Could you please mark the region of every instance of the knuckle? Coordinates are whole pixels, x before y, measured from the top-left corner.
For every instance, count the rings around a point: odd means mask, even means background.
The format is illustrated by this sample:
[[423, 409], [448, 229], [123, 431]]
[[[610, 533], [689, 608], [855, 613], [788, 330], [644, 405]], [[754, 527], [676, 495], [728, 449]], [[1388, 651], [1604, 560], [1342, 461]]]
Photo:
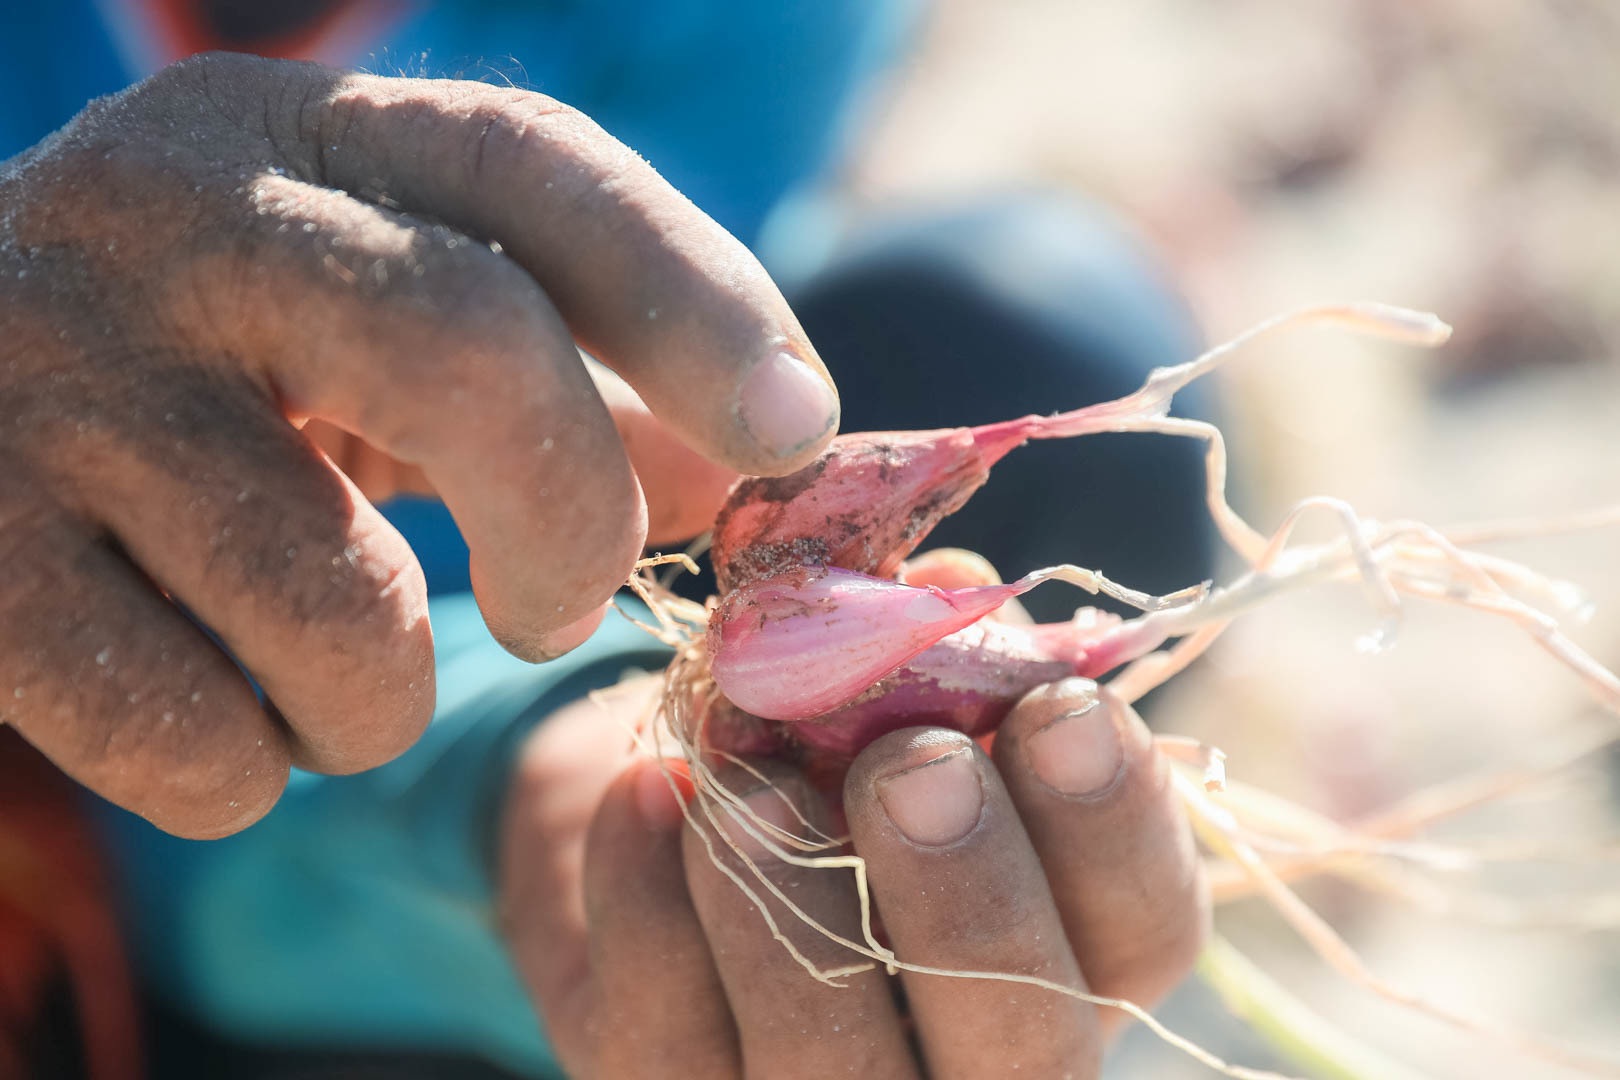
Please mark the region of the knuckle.
[[459, 108], [465, 133], [459, 156], [465, 185], [472, 191], [516, 177], [544, 183], [550, 200], [582, 201], [626, 175], [648, 170], [639, 156], [579, 109], [539, 93], [481, 85], [467, 88]]
[[288, 101], [297, 100], [288, 119], [293, 131], [294, 144], [307, 150], [307, 177], [322, 186], [343, 186], [334, 182], [334, 170], [329, 156], [331, 151], [349, 144], [359, 111], [356, 96], [340, 92], [341, 81], [334, 73], [312, 66], [304, 69], [297, 94], [287, 94]]
[[[304, 73], [325, 70], [314, 64], [266, 58], [224, 51], [205, 51], [182, 59], [155, 73], [135, 88], [144, 97], [161, 95], [166, 98], [178, 95], [213, 109], [218, 116], [244, 126], [250, 126], [265, 117], [264, 104], [300, 80]], [[261, 106], [256, 113], [248, 107], [255, 102]]]
[[331, 132], [333, 89], [341, 83], [343, 75], [315, 63], [275, 59], [225, 52], [204, 52], [173, 63], [127, 91], [127, 104], [161, 142], [190, 146], [218, 162], [224, 139], [232, 149], [259, 163], [267, 157], [298, 177], [324, 183], [324, 143], [318, 140]]
[[938, 935], [940, 939], [961, 943], [974, 942], [976, 948], [992, 947], [997, 955], [1004, 955], [1012, 968], [1024, 971], [1040, 970], [1052, 965], [1052, 956], [1040, 933], [1045, 924], [1041, 913], [1031, 907], [1027, 898], [1018, 891], [1015, 883], [1005, 877], [978, 898], [963, 897], [962, 902], [939, 914]]
[[214, 80], [239, 80], [265, 68], [269, 62], [248, 55], [218, 50], [210, 50], [197, 53], [175, 62], [153, 74], [145, 83], [150, 87], [165, 87], [200, 88]]
[[[537, 284], [512, 262], [467, 238], [436, 228], [410, 270], [396, 276], [406, 279], [383, 308], [399, 316], [382, 332], [389, 345], [385, 359], [393, 392], [357, 403], [359, 429], [398, 457], [419, 461], [431, 453], [435, 435], [464, 436], [540, 403], [556, 400], [568, 366], [578, 364], [576, 347]], [[400, 409], [401, 401], [428, 403], [432, 409]]]
[[550, 307], [538, 284], [520, 267], [485, 244], [443, 227], [434, 227], [427, 231], [425, 249], [419, 258], [424, 272], [413, 277], [413, 299], [429, 301], [441, 324], [441, 334], [450, 342], [511, 348], [530, 345], [537, 333], [549, 328], [539, 316]]
[[204, 51], [181, 59], [157, 71], [140, 84], [147, 92], [206, 91], [214, 80], [219, 79], [223, 85], [234, 77], [241, 77], [245, 66], [256, 63], [253, 59], [242, 55], [219, 51]]
[[247, 104], [248, 93], [263, 84], [266, 73], [274, 69], [275, 62], [239, 54], [212, 51], [192, 55], [159, 70], [127, 91], [124, 99], [137, 114], [153, 122], [161, 122], [172, 131], [180, 131], [181, 125], [173, 123], [176, 107], [198, 112], [205, 118], [224, 121], [232, 127], [242, 126], [250, 114]]
[[[420, 609], [420, 599], [425, 593], [425, 581], [417, 563], [374, 554], [361, 540], [341, 536], [301, 548], [295, 535], [282, 550], [260, 550], [255, 561], [264, 568], [279, 563], [284, 572], [284, 587], [271, 593], [282, 610], [276, 614], [293, 625], [334, 640], [340, 654], [350, 651], [346, 642], [358, 634], [390, 638], [411, 625]], [[275, 580], [267, 573], [266, 582]]]
[[522, 351], [534, 349], [537, 335], [554, 342], [560, 337], [547, 317], [550, 305], [536, 282], [514, 263], [475, 239], [441, 225], [421, 229], [400, 273], [389, 275], [391, 297], [401, 307], [426, 317], [411, 320], [401, 330], [414, 334], [426, 332], [438, 348], [412, 350], [412, 358], [424, 374], [458, 367], [443, 363], [439, 350], [488, 352], [495, 359], [506, 353], [514, 362]]
[[580, 139], [590, 140], [605, 137], [600, 128], [582, 112], [561, 102], [537, 93], [494, 87], [481, 86], [467, 91], [467, 100], [462, 102], [468, 143], [462, 156], [470, 181], [478, 182], [488, 175], [500, 175], [504, 170], [527, 163], [528, 156], [536, 149], [556, 150]]

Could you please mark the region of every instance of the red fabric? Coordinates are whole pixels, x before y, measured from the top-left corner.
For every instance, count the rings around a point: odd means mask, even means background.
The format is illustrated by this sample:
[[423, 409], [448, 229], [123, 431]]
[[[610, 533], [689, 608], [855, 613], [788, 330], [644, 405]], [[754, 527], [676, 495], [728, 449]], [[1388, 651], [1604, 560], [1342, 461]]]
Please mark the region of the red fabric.
[[133, 4], [154, 27], [175, 57], [187, 56], [212, 50], [229, 49], [240, 51], [249, 46], [255, 55], [283, 59], [304, 59], [317, 54], [320, 46], [354, 5], [354, 0], [332, 0], [320, 14], [295, 30], [248, 42], [227, 42], [214, 33], [204, 13], [207, 0], [132, 0]]
[[135, 991], [109, 893], [110, 882], [97, 839], [83, 812], [80, 791], [45, 759], [8, 729], [0, 726], [0, 1076], [25, 1076], [25, 1057], [51, 986], [62, 980], [70, 987], [89, 1080], [139, 1080], [143, 1073]]

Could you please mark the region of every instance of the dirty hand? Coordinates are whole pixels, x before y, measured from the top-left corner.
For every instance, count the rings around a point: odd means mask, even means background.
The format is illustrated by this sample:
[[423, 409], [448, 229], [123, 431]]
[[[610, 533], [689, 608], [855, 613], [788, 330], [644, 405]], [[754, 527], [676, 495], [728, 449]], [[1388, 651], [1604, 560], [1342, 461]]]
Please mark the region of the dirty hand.
[[[202, 838], [236, 831], [269, 809], [291, 764], [340, 773], [380, 764], [413, 742], [434, 707], [432, 648], [421, 572], [402, 539], [298, 426], [317, 418], [414, 469], [445, 499], [471, 545], [473, 586], [490, 627], [513, 652], [539, 659], [582, 641], [641, 550], [649, 514], [624, 444], [654, 447], [645, 460], [668, 465], [672, 441], [638, 404], [611, 415], [577, 354], [576, 342], [620, 373], [658, 419], [695, 451], [690, 469], [661, 469], [686, 491], [652, 504], [669, 538], [717, 505], [728, 469], [779, 475], [808, 463], [837, 426], [837, 398], [797, 323], [753, 257], [628, 150], [575, 111], [538, 95], [479, 84], [382, 79], [233, 55], [187, 61], [120, 95], [94, 103], [63, 131], [0, 170], [0, 718], [90, 788], [173, 832]], [[267, 699], [262, 706], [226, 651], [255, 676]]]
[[[835, 988], [816, 981], [773, 936], [759, 910], [713, 862], [656, 763], [626, 760], [624, 728], [604, 711], [632, 721], [647, 699], [621, 694], [569, 706], [529, 739], [505, 808], [500, 861], [502, 924], [564, 1068], [577, 1077], [660, 1076], [1097, 1077], [1103, 1048], [1125, 1015], [1026, 984], [871, 969]], [[1188, 973], [1208, 927], [1208, 900], [1191, 837], [1149, 733], [1133, 710], [1087, 680], [1071, 679], [1033, 692], [1008, 716], [988, 756], [969, 738], [944, 729], [912, 728], [877, 739], [854, 763], [842, 791], [852, 848], [866, 860], [872, 899], [892, 948], [902, 961], [943, 970], [1016, 973], [1151, 1006]], [[851, 871], [790, 867], [731, 825], [735, 838], [787, 897], [834, 931], [859, 942], [859, 908]], [[861, 959], [806, 927], [780, 901], [767, 901], [776, 923], [806, 959], [826, 971]], [[779, 795], [739, 768], [726, 779], [763, 818], [804, 836]], [[835, 833], [826, 804], [802, 778], [773, 765], [766, 774], [819, 828]], [[714, 852], [762, 897], [770, 896], [727, 845], [715, 838]]]

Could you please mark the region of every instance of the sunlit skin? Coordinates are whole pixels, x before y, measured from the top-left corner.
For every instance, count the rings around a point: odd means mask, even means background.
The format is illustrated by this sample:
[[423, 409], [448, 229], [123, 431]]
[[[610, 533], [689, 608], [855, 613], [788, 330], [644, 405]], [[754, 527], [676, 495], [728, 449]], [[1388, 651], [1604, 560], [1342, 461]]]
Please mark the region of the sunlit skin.
[[[367, 497], [430, 488], [447, 502], [472, 550], [471, 582], [491, 631], [513, 652], [537, 660], [574, 648], [591, 632], [649, 538], [696, 532], [734, 473], [783, 474], [811, 461], [837, 427], [838, 402], [824, 369], [775, 287], [748, 251], [586, 117], [541, 95], [479, 84], [350, 76], [316, 66], [217, 54], [191, 59], [101, 102], [0, 173], [0, 552], [0, 716], [63, 769], [104, 796], [183, 836], [214, 837], [245, 827], [274, 804], [291, 764], [344, 773], [386, 762], [414, 742], [434, 708], [433, 650], [422, 575], [412, 553]], [[208, 626], [269, 695], [264, 708], [233, 662], [178, 606]], [[591, 377], [580, 347], [620, 373], [629, 387]]]
[[[644, 718], [661, 689], [654, 680], [567, 707], [540, 728], [525, 748], [504, 814], [500, 869], [502, 922], [517, 963], [569, 1075], [981, 1077], [1003, 1075], [1094, 1077], [1124, 1014], [1025, 985], [904, 974], [905, 1007], [894, 997], [896, 979], [873, 967], [836, 989], [816, 980], [773, 938], [762, 916], [714, 860], [747, 874], [737, 853], [689, 825], [661, 766], [629, 751], [625, 726]], [[952, 970], [1036, 974], [1078, 989], [1151, 1005], [1187, 974], [1208, 928], [1208, 898], [1191, 838], [1151, 736], [1132, 711], [1083, 680], [1069, 680], [1033, 694], [1006, 719], [989, 754], [957, 732], [912, 727], [880, 738], [855, 759], [841, 799], [855, 853], [864, 856], [886, 936], [902, 960]], [[858, 898], [848, 872], [789, 867], [729, 825], [744, 849], [809, 915], [847, 936], [858, 938]], [[836, 814], [804, 776], [780, 765], [765, 765], [766, 776], [823, 830], [838, 830]], [[770, 902], [783, 933], [818, 967], [832, 970], [859, 960]], [[739, 770], [724, 777], [758, 814], [792, 828], [779, 797]]]

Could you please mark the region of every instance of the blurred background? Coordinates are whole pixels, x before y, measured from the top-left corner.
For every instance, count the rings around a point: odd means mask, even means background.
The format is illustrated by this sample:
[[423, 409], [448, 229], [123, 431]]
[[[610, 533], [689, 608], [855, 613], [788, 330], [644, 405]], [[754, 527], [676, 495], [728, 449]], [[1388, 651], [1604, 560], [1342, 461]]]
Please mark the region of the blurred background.
[[[1457, 328], [1452, 342], [1432, 353], [1310, 328], [1260, 342], [1216, 377], [1244, 514], [1267, 531], [1303, 496], [1338, 495], [1372, 518], [1408, 517], [1439, 525], [1497, 518], [1558, 517], [1620, 501], [1620, 8], [1596, 1], [1530, 5], [1496, 0], [1284, 4], [1259, 0], [1148, 0], [1126, 5], [943, 0], [928, 19], [920, 49], [898, 71], [842, 183], [854, 204], [870, 214], [898, 202], [1029, 182], [1058, 185], [1115, 206], [1169, 262], [1207, 340], [1221, 341], [1269, 315], [1323, 300], [1374, 299], [1435, 311]], [[1156, 704], [1157, 726], [1195, 733], [1227, 749], [1230, 774], [1351, 821], [1451, 778], [1531, 765], [1605, 723], [1575, 678], [1504, 621], [1412, 602], [1394, 648], [1364, 656], [1353, 645], [1376, 621], [1358, 591], [1347, 587], [1293, 596], [1245, 620]], [[1427, 908], [1330, 881], [1303, 890], [1388, 981], [1484, 1018], [1620, 1055], [1620, 757], [1600, 752], [1517, 795], [1438, 826], [1428, 835], [1505, 857], [1478, 873], [1432, 874]], [[1327, 972], [1260, 901], [1222, 908], [1219, 929], [1328, 1017], [1434, 1075], [1455, 1077], [1580, 1075], [1505, 1055], [1494, 1042], [1423, 1019]], [[1596, 607], [1574, 637], [1608, 666], [1620, 665], [1620, 529], [1495, 544], [1489, 549], [1582, 585]], [[1247, 1063], [1264, 1061], [1233, 1023], [1210, 1019], [1208, 994], [1193, 989], [1163, 1013], [1168, 1022]], [[1120, 1075], [1206, 1075], [1138, 1029], [1126, 1040]]]
[[[1200, 338], [1218, 343], [1264, 318], [1305, 304], [1369, 298], [1437, 312], [1457, 329], [1451, 344], [1431, 352], [1306, 328], [1256, 344], [1212, 380], [1234, 467], [1233, 504], [1264, 531], [1307, 495], [1337, 495], [1370, 517], [1433, 523], [1563, 517], [1620, 501], [1620, 8], [1601, 0], [1522, 3], [1505, 0], [1148, 0], [1108, 5], [1049, 0], [937, 0], [920, 8], [904, 48], [890, 26], [872, 55], [818, 67], [822, 39], [773, 39], [772, 5], [734, 4], [726, 17], [764, 42], [743, 50], [699, 39], [702, 5], [654, 4], [634, 20], [592, 4], [218, 3], [214, 37], [174, 29], [197, 4], [151, 0], [6, 7], [0, 25], [0, 159], [34, 142], [83, 103], [232, 30], [242, 47], [410, 74], [469, 75], [529, 84], [587, 108], [744, 239], [756, 239], [784, 283], [806, 279], [896, 217], [1018, 191], [1062, 192], [1114, 215], [1186, 308]], [[1247, 618], [1151, 703], [1153, 724], [1223, 746], [1231, 774], [1342, 821], [1366, 820], [1457, 778], [1521, 771], [1537, 782], [1438, 824], [1421, 837], [1480, 853], [1478, 869], [1411, 874], [1398, 897], [1335, 878], [1302, 888], [1380, 977], [1502, 1028], [1519, 1028], [1620, 1060], [1620, 757], [1603, 750], [1541, 777], [1535, 768], [1620, 719], [1599, 713], [1574, 677], [1503, 620], [1412, 602], [1394, 648], [1367, 656], [1354, 643], [1377, 623], [1361, 592], [1349, 586], [1292, 595]], [[1219, 931], [1327, 1018], [1435, 1077], [1582, 1076], [1505, 1053], [1490, 1039], [1424, 1019], [1327, 970], [1262, 902], [1247, 899], [1220, 908]], [[1500, 543], [1489, 549], [1581, 585], [1595, 606], [1574, 637], [1605, 665], [1620, 666], [1620, 527]], [[1155, 471], [1110, 473], [1028, 475], [1016, 492], [994, 478], [982, 498], [1024, 507], [1086, 515], [1098, 485], [1113, 484], [1167, 505], [1178, 500]], [[1287, 1068], [1196, 984], [1161, 1011], [1169, 1025], [1237, 1063]], [[826, 158], [813, 112], [830, 113], [854, 73], [880, 68], [830, 173], [761, 226], [770, 203]], [[1139, 1029], [1126, 1036], [1111, 1076], [1179, 1078], [1211, 1074]], [[305, 9], [379, 17], [396, 44], [374, 49], [342, 25], [324, 45], [295, 27]], [[51, 914], [24, 853], [0, 851], [0, 897]], [[89, 860], [95, 842], [61, 810], [41, 817], [45, 847]], [[1008, 408], [964, 393], [955, 413], [910, 425], [1002, 420]], [[827, 3], [826, 41], [861, 28], [866, 8]], [[0, 1007], [23, 999], [35, 973], [0, 965]], [[1061, 531], [1035, 539], [1057, 554], [1003, 571], [1087, 555]], [[764, 93], [748, 98], [724, 74], [746, 60]], [[48, 80], [74, 63], [85, 69], [83, 92]], [[83, 52], [63, 30], [102, 33], [101, 52]], [[33, 943], [0, 925], [0, 958]], [[116, 941], [111, 915], [95, 908], [96, 943]], [[548, 38], [537, 12], [564, 20], [568, 33]], [[96, 867], [83, 868], [88, 894], [108, 893]], [[1035, 382], [1036, 409], [1067, 407]], [[81, 982], [115, 992], [90, 961]], [[459, 1059], [430, 1075], [474, 1076]], [[28, 795], [18, 773], [0, 797]], [[463, 549], [440, 561], [464, 574]], [[1198, 546], [1171, 535], [1166, 552]], [[1159, 340], [1193, 342], [1173, 326]]]

